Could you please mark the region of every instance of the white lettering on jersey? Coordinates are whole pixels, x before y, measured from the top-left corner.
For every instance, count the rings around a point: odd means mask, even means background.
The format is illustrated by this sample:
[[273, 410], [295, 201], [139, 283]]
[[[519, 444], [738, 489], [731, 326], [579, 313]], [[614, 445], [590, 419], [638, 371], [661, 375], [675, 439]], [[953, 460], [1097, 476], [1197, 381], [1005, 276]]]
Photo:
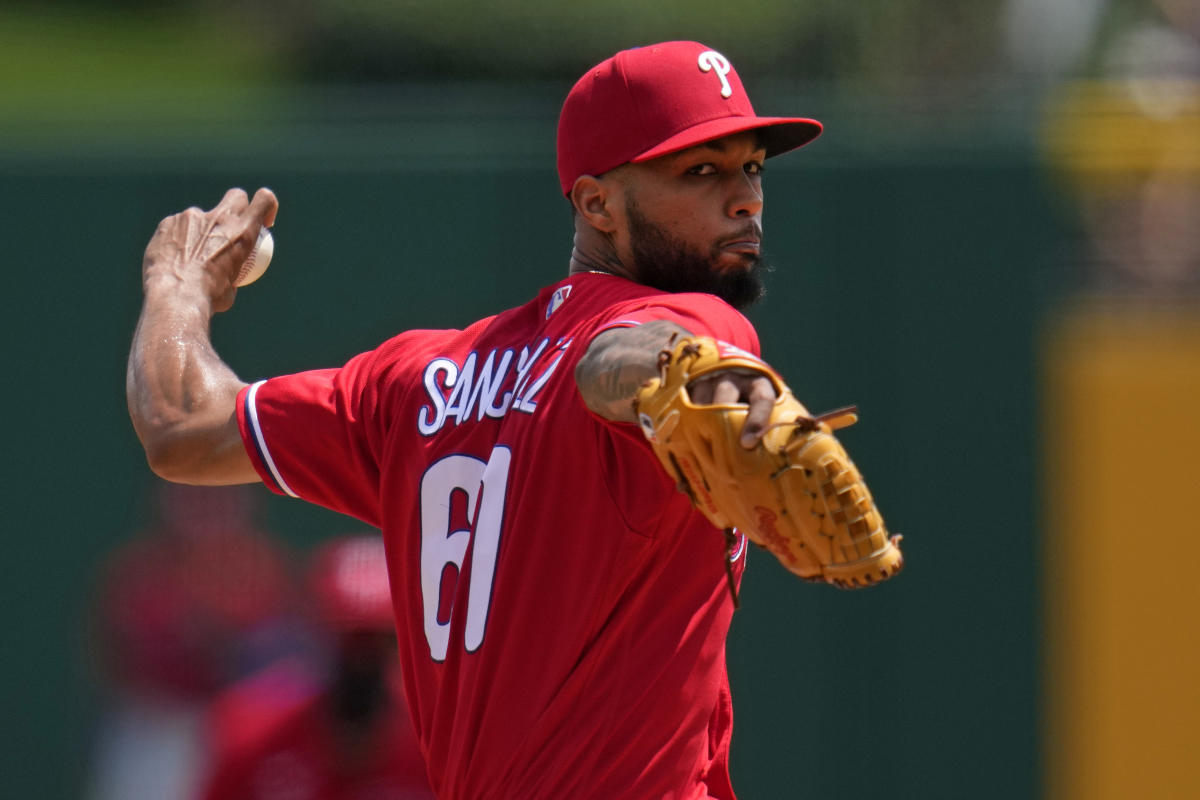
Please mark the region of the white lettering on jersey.
[[565, 353], [560, 352], [558, 356], [517, 402], [516, 406], [518, 410], [528, 413], [533, 413], [536, 409], [536, 403], [533, 399], [549, 379], [555, 370]]
[[[422, 477], [420, 489], [421, 550], [419, 567], [420, 571], [424, 628], [431, 658], [441, 663], [447, 657], [452, 619], [465, 613], [463, 646], [467, 652], [475, 652], [482, 645], [486, 630], [500, 546], [512, 453], [507, 446], [495, 446], [485, 464], [482, 459], [464, 454], [450, 454], [431, 464]], [[466, 528], [451, 529], [450, 509], [455, 493], [463, 493], [466, 512]], [[458, 590], [458, 581], [469, 550], [473, 554], [466, 596]], [[442, 609], [443, 598], [451, 598], [448, 608]]]
[[731, 70], [731, 64], [723, 55], [713, 50], [707, 50], [700, 54], [698, 61], [699, 68], [706, 73], [714, 70], [721, 81], [721, 96], [727, 99], [732, 96], [733, 90], [726, 76]]
[[547, 351], [550, 339], [544, 338], [536, 343], [522, 346], [516, 358], [515, 373], [513, 367], [515, 348], [497, 348], [488, 352], [481, 366], [478, 352], [471, 351], [461, 366], [447, 357], [438, 357], [428, 363], [423, 372], [423, 384], [430, 402], [418, 409], [418, 431], [425, 436], [435, 435], [451, 419], [456, 426], [471, 421], [482, 421], [484, 417], [501, 418], [511, 411], [532, 414], [536, 409], [536, 397], [548, 381], [564, 355], [571, 341], [561, 339], [556, 343], [557, 357], [534, 379], [533, 368]]
[[531, 353], [528, 345], [522, 347], [517, 369], [517, 380], [515, 389], [515, 393], [519, 396], [528, 378], [533, 364], [540, 356], [548, 343], [549, 339], [543, 339], [538, 345], [536, 349]]
[[436, 358], [427, 365], [424, 371], [424, 384], [428, 395], [433, 403], [433, 408], [422, 406], [418, 416], [418, 428], [422, 435], [431, 435], [439, 430], [445, 421], [447, 411], [445, 398], [438, 384], [438, 373], [445, 373], [444, 387], [454, 387], [458, 377], [459, 369], [456, 363], [447, 358]]
[[453, 417], [457, 424], [470, 417], [471, 411], [471, 403], [475, 399], [472, 395], [476, 358], [476, 352], [471, 352], [459, 372], [458, 380], [454, 384], [452, 392], [447, 402], [447, 408], [445, 414], [446, 419]]
[[466, 506], [470, 515], [477, 507], [477, 499], [486, 465], [482, 460], [464, 455], [454, 455], [435, 462], [425, 472], [420, 485], [421, 541], [420, 568], [424, 614], [424, 627], [433, 660], [442, 661], [446, 658], [449, 638], [450, 621], [437, 619], [445, 566], [454, 564], [456, 575], [461, 571], [471, 537], [470, 527], [450, 530], [450, 497], [456, 490], [466, 494]]
[[494, 363], [497, 350], [490, 351], [481, 370], [479, 385], [479, 407], [477, 421], [481, 421], [485, 415], [494, 418], [501, 418], [506, 414], [513, 395], [512, 391], [502, 394], [498, 407], [495, 402], [505, 381], [513, 356], [513, 350], [505, 349], [498, 367]]

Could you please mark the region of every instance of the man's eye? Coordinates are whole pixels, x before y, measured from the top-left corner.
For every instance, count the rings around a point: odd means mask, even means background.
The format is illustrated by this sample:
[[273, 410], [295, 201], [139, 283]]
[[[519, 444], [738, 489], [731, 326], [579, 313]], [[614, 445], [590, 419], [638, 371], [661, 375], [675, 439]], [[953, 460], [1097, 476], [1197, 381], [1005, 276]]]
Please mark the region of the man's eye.
[[746, 172], [751, 175], [762, 175], [765, 171], [765, 165], [760, 162], [748, 162], [745, 167]]
[[708, 175], [717, 173], [714, 165], [710, 163], [704, 163], [692, 167], [688, 170], [688, 174], [697, 175]]

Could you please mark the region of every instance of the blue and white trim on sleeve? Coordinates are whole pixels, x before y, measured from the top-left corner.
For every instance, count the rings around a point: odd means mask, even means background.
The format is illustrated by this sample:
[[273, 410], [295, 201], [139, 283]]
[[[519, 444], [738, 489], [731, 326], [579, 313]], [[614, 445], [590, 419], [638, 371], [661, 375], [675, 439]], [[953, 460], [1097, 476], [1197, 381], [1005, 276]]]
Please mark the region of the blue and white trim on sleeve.
[[637, 327], [643, 324], [639, 321], [630, 319], [621, 319], [606, 324], [596, 331], [596, 335], [618, 328], [624, 328]]
[[266, 466], [277, 485], [283, 492], [294, 498], [299, 497], [286, 483], [280, 473], [269, 451], [258, 419], [255, 399], [258, 388], [267, 381], [261, 380], [250, 386], [245, 396], [245, 415], [250, 425], [253, 434], [255, 447], [260, 460]]

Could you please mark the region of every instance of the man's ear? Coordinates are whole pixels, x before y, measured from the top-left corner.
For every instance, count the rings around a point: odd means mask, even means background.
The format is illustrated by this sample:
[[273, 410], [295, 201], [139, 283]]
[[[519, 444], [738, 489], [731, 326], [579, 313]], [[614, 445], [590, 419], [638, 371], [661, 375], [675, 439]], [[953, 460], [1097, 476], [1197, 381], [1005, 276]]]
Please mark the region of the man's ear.
[[616, 228], [616, 222], [613, 216], [613, 202], [616, 197], [615, 186], [612, 182], [589, 175], [583, 175], [576, 179], [570, 193], [570, 199], [578, 215], [590, 226], [603, 233], [612, 233]]

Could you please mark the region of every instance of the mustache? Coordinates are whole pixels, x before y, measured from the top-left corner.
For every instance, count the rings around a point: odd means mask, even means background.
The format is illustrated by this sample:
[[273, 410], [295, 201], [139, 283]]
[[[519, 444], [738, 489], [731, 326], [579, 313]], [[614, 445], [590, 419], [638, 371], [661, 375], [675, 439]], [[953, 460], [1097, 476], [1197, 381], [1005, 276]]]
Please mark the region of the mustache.
[[733, 242], [752, 239], [761, 242], [763, 235], [762, 227], [753, 223], [749, 223], [748, 225], [742, 228], [737, 232], [721, 241], [721, 245]]

